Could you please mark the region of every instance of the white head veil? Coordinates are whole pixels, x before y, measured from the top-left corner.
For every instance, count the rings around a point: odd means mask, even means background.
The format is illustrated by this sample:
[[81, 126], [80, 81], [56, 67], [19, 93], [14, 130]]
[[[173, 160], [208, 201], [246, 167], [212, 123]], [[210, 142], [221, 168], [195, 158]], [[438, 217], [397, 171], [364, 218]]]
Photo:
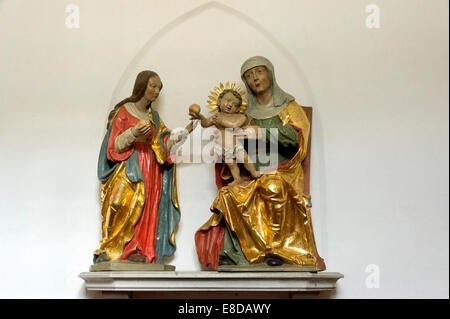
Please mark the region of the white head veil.
[[[273, 64], [269, 60], [261, 56], [254, 56], [244, 62], [241, 68], [241, 77], [246, 86], [248, 94], [247, 98], [248, 104], [245, 114], [256, 119], [266, 119], [275, 116], [285, 108], [287, 104], [295, 99], [295, 98], [281, 89], [278, 85], [276, 81]], [[268, 105], [261, 106], [258, 102], [254, 94], [246, 82], [244, 76], [245, 72], [257, 66], [264, 66], [267, 70], [271, 78], [272, 90], [272, 98]]]

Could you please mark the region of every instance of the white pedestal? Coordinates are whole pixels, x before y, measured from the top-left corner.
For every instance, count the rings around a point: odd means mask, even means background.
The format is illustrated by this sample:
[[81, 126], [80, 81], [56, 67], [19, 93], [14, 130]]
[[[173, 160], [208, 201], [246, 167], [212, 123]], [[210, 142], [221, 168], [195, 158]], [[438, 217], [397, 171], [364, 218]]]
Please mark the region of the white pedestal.
[[80, 274], [81, 278], [85, 280], [86, 288], [92, 291], [101, 291], [110, 297], [112, 292], [119, 292], [124, 296], [133, 291], [191, 291], [240, 292], [244, 291], [259, 292], [315, 292], [331, 290], [335, 290], [337, 280], [344, 277], [341, 273], [331, 272], [320, 272], [316, 273], [302, 272], [225, 272], [203, 271], [194, 272], [184, 271], [154, 271], [150, 272], [130, 271], [101, 271], [97, 272], [85, 272]]

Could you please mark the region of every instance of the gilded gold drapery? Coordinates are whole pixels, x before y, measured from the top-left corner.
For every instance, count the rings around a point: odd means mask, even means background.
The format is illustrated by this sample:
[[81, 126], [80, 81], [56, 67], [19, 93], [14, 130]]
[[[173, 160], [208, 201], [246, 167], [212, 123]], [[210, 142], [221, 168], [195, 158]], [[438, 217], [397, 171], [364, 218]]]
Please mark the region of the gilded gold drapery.
[[100, 248], [95, 251], [96, 256], [102, 253], [106, 253], [110, 259], [118, 259], [122, 254], [125, 244], [130, 241], [134, 234], [134, 227], [138, 220], [143, 207], [145, 198], [144, 191], [144, 183], [141, 181], [135, 183], [130, 181], [125, 172], [125, 166], [126, 162], [124, 161], [116, 168], [114, 172], [106, 181], [101, 184], [101, 193], [100, 198], [102, 206], [102, 238], [100, 242]]
[[[158, 129], [155, 133], [151, 146], [156, 158], [157, 162], [161, 165], [167, 162], [168, 154], [164, 153], [163, 147], [164, 149], [164, 144], [159, 141], [160, 136], [164, 133], [170, 133], [171, 132], [165, 125], [163, 121], [160, 118], [159, 121], [160, 123]], [[172, 192], [172, 201], [174, 206], [178, 209], [180, 209], [178, 198], [177, 185], [176, 165], [174, 165], [173, 183]], [[171, 236], [173, 244], [175, 245], [175, 232]]]
[[302, 130], [301, 140], [296, 153], [287, 166], [272, 173], [264, 175], [258, 179], [250, 181], [247, 185], [226, 186], [221, 188], [211, 208], [214, 213], [208, 221], [200, 229], [206, 230], [219, 224], [221, 220], [225, 219], [231, 230], [235, 232], [245, 256], [250, 263], [258, 263], [263, 261], [266, 256], [277, 255], [289, 264], [308, 266], [316, 266], [318, 270], [324, 269], [324, 265], [317, 252], [312, 226], [310, 208], [310, 196], [303, 193], [304, 185], [304, 178], [302, 163], [307, 154], [308, 139], [310, 131], [310, 124], [302, 108], [293, 100], [278, 115], [284, 125], [290, 124]]

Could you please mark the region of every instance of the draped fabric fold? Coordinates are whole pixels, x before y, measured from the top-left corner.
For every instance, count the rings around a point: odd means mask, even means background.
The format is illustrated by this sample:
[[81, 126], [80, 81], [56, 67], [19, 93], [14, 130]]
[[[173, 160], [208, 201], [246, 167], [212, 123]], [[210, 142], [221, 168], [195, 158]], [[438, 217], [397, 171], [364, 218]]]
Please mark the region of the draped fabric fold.
[[[310, 124], [301, 106], [292, 100], [277, 116], [277, 120], [281, 121], [280, 125], [289, 126], [297, 132], [297, 150], [291, 158], [279, 164], [276, 171], [249, 182], [245, 185], [236, 185], [232, 186], [220, 185], [219, 177], [216, 176], [216, 182], [220, 188], [211, 208], [212, 216], [197, 232], [195, 237], [198, 256], [201, 263], [217, 269], [219, 257], [225, 255], [229, 257], [242, 255], [251, 264], [262, 262], [266, 257], [275, 255], [281, 258], [288, 264], [308, 266], [314, 266], [319, 270], [325, 270], [325, 265], [322, 258], [318, 255], [313, 232], [310, 209], [310, 196], [304, 193], [304, 179], [302, 163], [307, 154], [307, 148], [310, 129]], [[230, 237], [226, 234], [228, 229], [234, 234], [240, 245], [241, 253], [238, 249], [231, 253], [224, 250], [224, 243], [228, 242], [218, 236]], [[273, 125], [273, 121], [268, 124], [269, 119], [256, 123], [262, 127], [265, 123], [270, 127]], [[198, 249], [198, 247], [215, 247], [213, 254], [205, 249]], [[217, 241], [215, 245], [205, 242], [213, 239]], [[220, 168], [216, 166], [216, 174], [221, 172]], [[222, 245], [221, 251], [216, 247]], [[242, 264], [242, 260], [235, 263]]]

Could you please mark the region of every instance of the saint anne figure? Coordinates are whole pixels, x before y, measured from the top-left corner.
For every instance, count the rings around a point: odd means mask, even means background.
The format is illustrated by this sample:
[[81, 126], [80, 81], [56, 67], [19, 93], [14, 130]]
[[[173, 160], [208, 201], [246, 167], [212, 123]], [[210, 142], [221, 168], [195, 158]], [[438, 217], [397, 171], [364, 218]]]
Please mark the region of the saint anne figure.
[[[211, 207], [212, 214], [210, 218], [195, 234], [196, 249], [201, 264], [217, 269], [219, 264], [230, 264], [241, 265], [265, 262], [271, 266], [286, 264], [313, 267], [317, 270], [325, 270], [324, 260], [318, 254], [314, 237], [310, 209], [310, 195], [304, 193], [304, 177], [302, 163], [306, 156], [310, 129], [310, 123], [303, 109], [292, 96], [283, 91], [277, 84], [272, 63], [265, 58], [256, 56], [249, 59], [242, 65], [241, 76], [247, 88], [248, 94], [248, 106], [245, 113], [249, 118], [249, 125], [267, 129], [264, 138], [267, 143], [273, 143], [273, 136], [270, 136], [270, 128], [278, 129], [278, 166], [276, 171], [262, 176], [243, 185], [227, 186], [220, 177], [223, 167], [216, 163], [216, 181], [219, 191]], [[261, 164], [256, 156], [257, 169]]]

